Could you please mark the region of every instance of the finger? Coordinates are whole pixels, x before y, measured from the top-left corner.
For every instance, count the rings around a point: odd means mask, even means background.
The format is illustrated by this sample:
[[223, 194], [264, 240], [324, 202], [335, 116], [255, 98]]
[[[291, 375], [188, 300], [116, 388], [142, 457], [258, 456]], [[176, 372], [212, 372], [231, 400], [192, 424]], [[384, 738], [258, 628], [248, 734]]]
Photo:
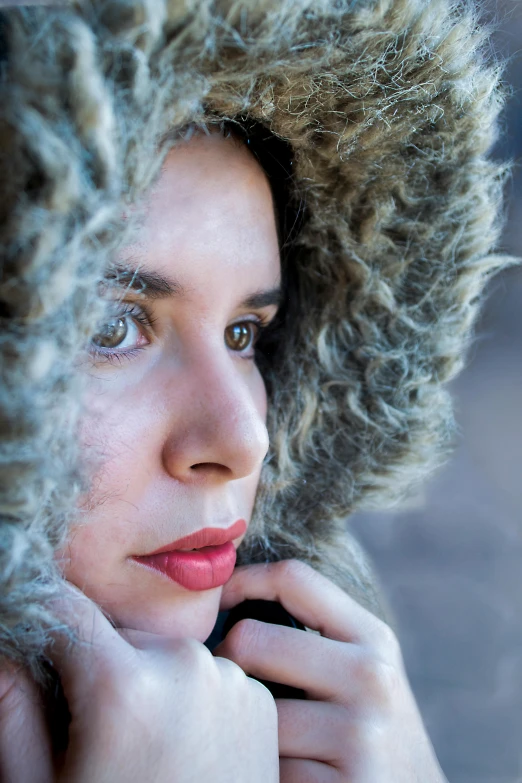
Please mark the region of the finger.
[[[360, 687], [357, 677], [356, 663], [361, 651], [354, 645], [325, 638], [299, 630], [248, 619], [244, 619], [236, 624], [229, 632], [225, 638], [213, 651], [214, 656], [231, 660], [250, 676], [260, 679], [284, 684], [303, 689], [309, 699], [326, 700], [342, 704], [358, 695]], [[353, 660], [354, 674], [350, 675], [350, 664]]]
[[224, 586], [221, 598], [220, 609], [227, 610], [244, 600], [259, 599], [278, 601], [292, 615], [306, 626], [320, 632], [322, 636], [341, 641], [364, 643], [369, 645], [382, 644], [392, 633], [388, 626], [360, 605], [339, 587], [306, 563], [296, 560], [286, 560], [273, 563], [237, 567], [231, 578]]
[[89, 692], [89, 681], [93, 681], [115, 661], [123, 661], [131, 655], [133, 648], [127, 643], [104, 615], [99, 607], [77, 588], [67, 583], [60, 598], [53, 602], [51, 610], [61, 624], [53, 633], [53, 641], [48, 651], [49, 656], [61, 679], [66, 693], [74, 698], [78, 685], [84, 694]]
[[343, 763], [340, 752], [346, 748], [348, 736], [346, 710], [338, 706], [316, 701], [299, 701], [292, 699], [275, 699], [278, 715], [278, 740], [280, 757], [306, 759], [320, 761], [340, 769]]
[[350, 783], [349, 779], [343, 776], [334, 768], [324, 763], [311, 760], [280, 758], [279, 766], [280, 768], [280, 783]]
[[265, 623], [251, 619], [244, 619], [235, 625], [220, 644], [213, 651], [214, 656], [231, 660], [250, 676], [260, 680], [280, 683], [304, 690], [308, 699], [324, 701], [350, 708], [363, 706], [365, 710], [381, 708], [389, 702], [390, 695], [401, 680], [399, 671], [392, 665], [375, 656], [364, 647], [349, 643], [336, 641], [295, 629]]
[[47, 729], [41, 695], [36, 685], [26, 672], [16, 671], [10, 666], [5, 666], [0, 673], [0, 780], [6, 783], [50, 783], [53, 779], [53, 768], [50, 737]]

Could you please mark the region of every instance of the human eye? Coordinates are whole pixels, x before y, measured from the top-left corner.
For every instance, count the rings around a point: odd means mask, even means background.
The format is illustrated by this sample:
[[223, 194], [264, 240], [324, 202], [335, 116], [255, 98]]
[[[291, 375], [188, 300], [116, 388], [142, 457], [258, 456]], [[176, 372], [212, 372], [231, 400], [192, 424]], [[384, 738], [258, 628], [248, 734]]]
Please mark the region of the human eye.
[[104, 359], [112, 363], [120, 361], [124, 358], [130, 359], [150, 343], [146, 333], [152, 329], [153, 320], [148, 312], [143, 307], [126, 303], [113, 316], [103, 323], [101, 329], [92, 337], [90, 351], [98, 359]]
[[251, 359], [255, 358], [254, 348], [262, 333], [267, 328], [268, 323], [260, 317], [255, 320], [246, 320], [229, 325], [225, 330], [225, 344], [231, 350], [241, 355], [241, 358]]

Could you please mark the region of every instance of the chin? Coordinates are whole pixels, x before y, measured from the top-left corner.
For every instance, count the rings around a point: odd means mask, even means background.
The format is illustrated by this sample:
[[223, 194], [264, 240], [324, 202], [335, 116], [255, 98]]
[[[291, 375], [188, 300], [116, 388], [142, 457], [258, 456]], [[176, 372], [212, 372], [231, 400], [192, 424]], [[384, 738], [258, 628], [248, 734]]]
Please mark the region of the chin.
[[210, 635], [217, 619], [222, 587], [201, 591], [184, 591], [182, 595], [177, 595], [174, 600], [167, 602], [152, 601], [148, 602], [141, 599], [138, 604], [134, 602], [119, 603], [115, 605], [108, 602], [102, 607], [105, 613], [118, 628], [137, 630], [173, 639], [192, 638], [204, 643]]

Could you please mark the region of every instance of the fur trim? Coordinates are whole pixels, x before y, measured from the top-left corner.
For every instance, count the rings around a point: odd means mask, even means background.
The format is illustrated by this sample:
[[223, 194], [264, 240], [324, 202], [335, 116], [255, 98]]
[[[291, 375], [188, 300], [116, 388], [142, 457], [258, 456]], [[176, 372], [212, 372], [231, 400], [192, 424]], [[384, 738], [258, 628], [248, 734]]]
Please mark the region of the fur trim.
[[1, 12], [0, 131], [0, 215], [2, 267], [0, 290], [2, 388], [0, 392], [1, 449], [0, 653], [32, 664], [42, 652], [52, 620], [45, 606], [61, 583], [52, 563], [53, 548], [63, 540], [80, 489], [87, 487], [89, 471], [74, 446], [80, 399], [75, 361], [105, 313], [97, 289], [109, 258], [136, 228], [119, 216], [153, 184], [166, 153], [189, 123], [254, 120], [293, 147], [293, 175], [288, 184], [294, 204], [303, 204], [301, 228], [286, 261], [287, 305], [276, 347], [263, 365], [270, 396], [270, 452], [264, 469], [252, 525], [239, 553], [241, 563], [295, 557], [311, 562], [378, 615], [387, 613], [364, 555], [346, 532], [346, 517], [356, 509], [389, 507], [408, 495], [449, 458], [456, 430], [447, 384], [463, 368], [486, 283], [493, 273], [517, 261], [492, 254], [501, 229], [502, 189], [508, 167], [488, 160], [503, 99], [500, 65], [486, 61], [488, 29], [478, 21], [475, 5], [461, 0], [78, 0], [68, 8], [32, 7]]

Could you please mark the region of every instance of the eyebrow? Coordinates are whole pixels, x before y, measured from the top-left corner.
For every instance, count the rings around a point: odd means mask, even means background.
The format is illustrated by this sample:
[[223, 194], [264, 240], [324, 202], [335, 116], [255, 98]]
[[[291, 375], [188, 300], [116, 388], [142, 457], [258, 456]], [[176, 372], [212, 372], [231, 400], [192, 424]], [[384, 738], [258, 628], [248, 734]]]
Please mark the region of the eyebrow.
[[241, 308], [248, 309], [261, 309], [270, 306], [275, 305], [279, 307], [282, 301], [282, 292], [281, 287], [275, 287], [275, 288], [263, 291], [256, 292], [246, 298], [240, 305]]
[[184, 291], [183, 287], [176, 281], [165, 276], [154, 272], [122, 265], [118, 264], [113, 264], [105, 274], [105, 279], [110, 281], [119, 288], [123, 288], [130, 289], [145, 296], [150, 299], [158, 299], [173, 296], [179, 296], [183, 295]]
[[[105, 275], [105, 279], [110, 281], [119, 288], [130, 289], [150, 299], [161, 299], [176, 296], [182, 296], [186, 293], [184, 287], [173, 278], [154, 272], [113, 263]], [[282, 288], [278, 286], [271, 289], [257, 291], [249, 295], [238, 306], [245, 309], [261, 309], [273, 305], [280, 307], [282, 300]]]

